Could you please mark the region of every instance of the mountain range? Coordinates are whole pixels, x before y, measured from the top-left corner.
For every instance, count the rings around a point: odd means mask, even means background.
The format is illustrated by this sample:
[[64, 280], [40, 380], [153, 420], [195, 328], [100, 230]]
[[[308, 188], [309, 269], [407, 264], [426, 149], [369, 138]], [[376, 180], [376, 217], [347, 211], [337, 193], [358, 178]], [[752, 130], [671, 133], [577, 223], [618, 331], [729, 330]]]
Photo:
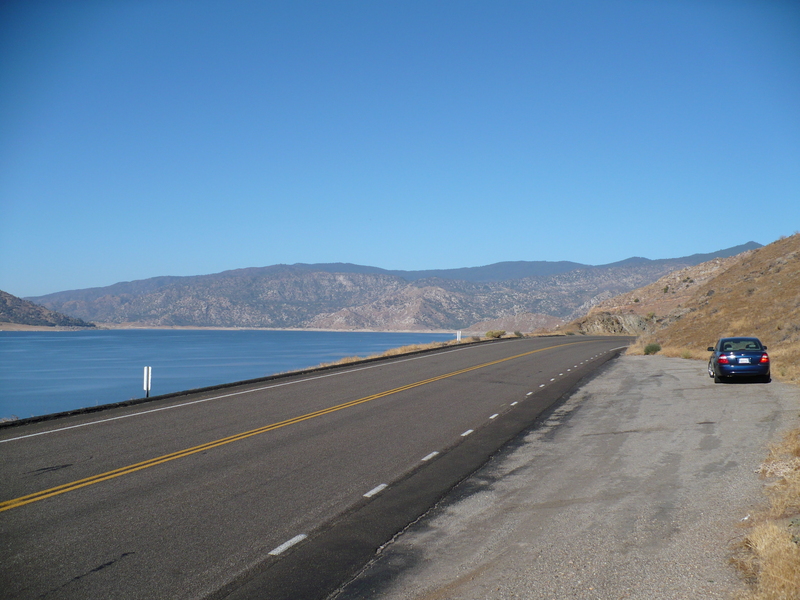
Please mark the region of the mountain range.
[[233, 327], [408, 330], [441, 330], [466, 329], [483, 322], [501, 323], [506, 318], [518, 323], [547, 324], [579, 317], [601, 301], [648, 284], [677, 269], [699, 264], [713, 258], [731, 256], [762, 246], [753, 242], [712, 253], [657, 260], [635, 257], [619, 262], [597, 266], [570, 262], [527, 261], [503, 262], [485, 266], [445, 270], [401, 271], [343, 263], [278, 265], [233, 270], [207, 275], [178, 277], [170, 276], [120, 283], [105, 287], [66, 291], [26, 299], [54, 311], [99, 324], [154, 326]]

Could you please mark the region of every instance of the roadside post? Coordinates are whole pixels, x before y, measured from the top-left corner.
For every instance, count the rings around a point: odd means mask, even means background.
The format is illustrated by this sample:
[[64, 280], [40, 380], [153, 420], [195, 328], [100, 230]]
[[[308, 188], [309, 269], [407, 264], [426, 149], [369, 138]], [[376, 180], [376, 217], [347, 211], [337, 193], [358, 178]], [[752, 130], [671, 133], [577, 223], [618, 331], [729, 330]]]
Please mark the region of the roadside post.
[[459, 329], [456, 333], [456, 341], [460, 342], [462, 338], [462, 331], [460, 330]]
[[151, 384], [152, 368], [148, 366], [144, 366], [144, 380], [143, 384], [146, 395], [149, 399], [149, 395], [151, 388]]

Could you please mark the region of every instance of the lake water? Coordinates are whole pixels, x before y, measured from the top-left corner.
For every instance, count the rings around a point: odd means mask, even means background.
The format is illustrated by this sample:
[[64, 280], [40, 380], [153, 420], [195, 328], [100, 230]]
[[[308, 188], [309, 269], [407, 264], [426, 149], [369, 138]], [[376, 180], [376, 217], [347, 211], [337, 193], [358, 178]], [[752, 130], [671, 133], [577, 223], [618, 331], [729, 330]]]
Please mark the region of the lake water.
[[349, 356], [367, 356], [405, 345], [455, 339], [453, 334], [236, 330], [99, 330], [95, 331], [0, 332], [0, 418], [38, 416], [143, 397], [143, 370], [146, 365], [152, 367], [151, 396], [261, 377], [282, 372], [310, 367]]

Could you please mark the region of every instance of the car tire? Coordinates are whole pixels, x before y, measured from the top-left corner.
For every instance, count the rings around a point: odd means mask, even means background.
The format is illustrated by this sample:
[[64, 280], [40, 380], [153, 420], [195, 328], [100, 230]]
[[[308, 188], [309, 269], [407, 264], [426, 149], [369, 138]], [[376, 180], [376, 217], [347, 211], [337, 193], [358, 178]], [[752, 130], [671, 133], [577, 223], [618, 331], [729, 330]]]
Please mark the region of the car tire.
[[714, 383], [717, 384], [718, 384], [723, 382], [723, 379], [715, 374], [714, 375]]
[[764, 383], [770, 383], [771, 381], [771, 375], [767, 374], [769, 375], [764, 375], [761, 380], [763, 384]]

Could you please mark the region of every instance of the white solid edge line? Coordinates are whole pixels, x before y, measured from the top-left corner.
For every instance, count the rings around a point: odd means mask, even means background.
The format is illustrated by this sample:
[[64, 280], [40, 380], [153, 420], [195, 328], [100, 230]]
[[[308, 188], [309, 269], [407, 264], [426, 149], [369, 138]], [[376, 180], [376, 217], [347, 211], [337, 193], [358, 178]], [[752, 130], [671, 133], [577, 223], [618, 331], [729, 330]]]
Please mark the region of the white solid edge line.
[[268, 553], [269, 555], [276, 556], [280, 554], [289, 548], [293, 546], [307, 538], [307, 534], [300, 534], [285, 542]]
[[382, 483], [363, 495], [365, 497], [369, 498], [375, 495], [376, 495], [388, 487], [388, 484]]
[[[305, 378], [293, 381], [270, 385], [197, 400], [164, 407], [141, 411], [125, 415], [92, 421], [71, 426], [54, 429], [26, 435], [0, 440], [0, 444], [69, 430], [113, 421], [127, 418], [141, 416], [158, 412], [231, 397], [239, 395], [262, 391], [330, 377], [342, 375], [384, 366], [385, 362], [333, 373]], [[429, 354], [392, 361], [393, 364], [417, 360], [430, 357]], [[446, 351], [441, 353], [447, 353], [468, 350], [469, 346]]]
[[434, 451], [429, 454], [421, 459], [423, 461], [428, 461], [430, 460], [439, 454], [439, 452], [438, 451]]
[[461, 437], [465, 437], [469, 435], [475, 431], [472, 429], [470, 429], [461, 434]]

